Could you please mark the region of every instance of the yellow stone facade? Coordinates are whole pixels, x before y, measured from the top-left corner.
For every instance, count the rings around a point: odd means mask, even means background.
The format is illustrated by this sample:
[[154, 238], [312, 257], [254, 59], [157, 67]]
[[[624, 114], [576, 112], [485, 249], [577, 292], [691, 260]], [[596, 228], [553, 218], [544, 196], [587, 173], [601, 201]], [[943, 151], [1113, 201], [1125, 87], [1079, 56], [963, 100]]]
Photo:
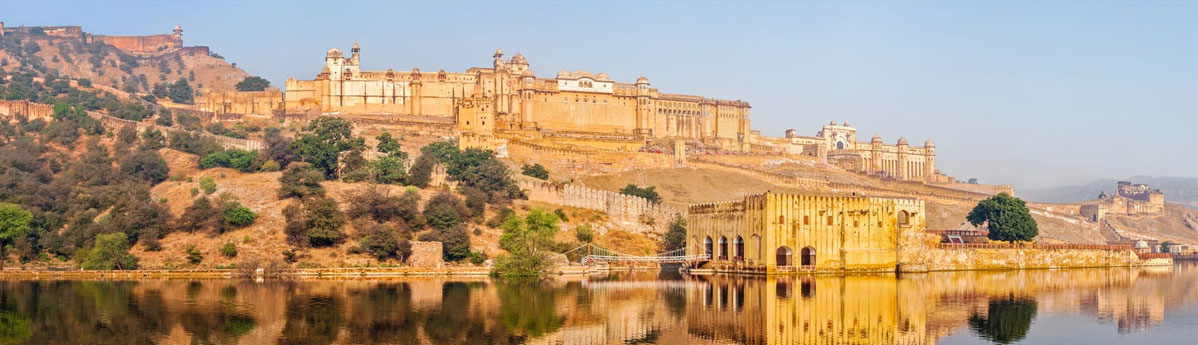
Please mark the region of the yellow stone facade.
[[840, 272], [894, 271], [899, 263], [901, 233], [924, 230], [924, 201], [912, 199], [782, 194], [766, 193], [748, 196], [738, 201], [691, 205], [687, 217], [687, 255], [710, 255], [708, 266], [720, 270], [758, 272], [767, 274], [799, 271]]
[[800, 136], [794, 128], [787, 130], [784, 138], [760, 138], [762, 145], [783, 153], [808, 155], [825, 159], [832, 163], [852, 171], [883, 177], [910, 181], [947, 182], [951, 179], [941, 174], [936, 168], [935, 159], [935, 143], [929, 138], [922, 147], [911, 146], [906, 138], [899, 138], [894, 145], [885, 144], [880, 136], [874, 135], [869, 142], [857, 142], [857, 129], [847, 123], [839, 124], [834, 121], [823, 126], [816, 136]]
[[588, 71], [560, 72], [553, 78], [538, 78], [529, 67], [528, 61], [519, 53], [505, 60], [502, 50], [494, 53], [492, 67], [474, 67], [462, 72], [423, 73], [417, 68], [407, 71], [365, 71], [361, 69], [359, 47], [355, 44], [348, 58], [337, 48], [326, 53], [324, 69], [312, 80], [287, 79], [285, 87], [284, 106], [288, 113], [318, 112], [322, 114], [387, 114], [441, 117], [456, 117], [457, 103], [465, 99], [488, 98], [491, 102], [493, 124], [497, 130], [533, 130], [562, 137], [602, 135], [627, 138], [671, 138], [693, 140], [727, 149], [748, 150], [750, 137], [749, 104], [745, 102], [713, 99], [698, 96], [664, 93], [651, 87], [648, 78], [640, 77], [633, 83], [614, 82], [604, 73], [594, 74]]

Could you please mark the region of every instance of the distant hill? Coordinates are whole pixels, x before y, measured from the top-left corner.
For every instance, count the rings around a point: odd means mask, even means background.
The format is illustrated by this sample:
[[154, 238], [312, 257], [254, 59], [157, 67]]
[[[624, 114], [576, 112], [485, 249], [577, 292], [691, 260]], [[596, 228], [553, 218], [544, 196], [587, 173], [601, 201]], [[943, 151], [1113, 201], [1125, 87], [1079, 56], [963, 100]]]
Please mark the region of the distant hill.
[[[1056, 187], [1037, 189], [1018, 190], [1017, 194], [1023, 199], [1035, 202], [1056, 203], [1069, 203], [1086, 201], [1095, 199], [1100, 192], [1113, 193], [1116, 187], [1117, 179], [1102, 179], [1083, 185]], [[1198, 178], [1188, 177], [1167, 177], [1135, 176], [1124, 180], [1136, 183], [1147, 184], [1164, 192], [1166, 201], [1198, 207]]]
[[196, 91], [234, 91], [234, 85], [250, 75], [207, 49], [207, 47], [189, 47], [175, 48], [149, 53], [132, 53], [98, 40], [88, 41], [82, 33], [75, 35], [52, 35], [38, 29], [27, 32], [16, 32], [9, 30], [0, 39], [0, 78], [5, 74], [30, 73], [42, 78], [49, 76], [71, 79], [87, 79], [96, 85], [143, 94], [150, 93], [156, 84], [169, 84], [185, 78]]

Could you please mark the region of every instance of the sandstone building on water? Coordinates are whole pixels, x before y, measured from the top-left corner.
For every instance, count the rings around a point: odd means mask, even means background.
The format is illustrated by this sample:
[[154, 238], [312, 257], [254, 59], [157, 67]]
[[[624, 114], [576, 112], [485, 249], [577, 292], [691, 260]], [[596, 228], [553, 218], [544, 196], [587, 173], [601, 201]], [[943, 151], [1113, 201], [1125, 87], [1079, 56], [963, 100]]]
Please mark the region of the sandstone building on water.
[[924, 226], [924, 202], [916, 199], [782, 194], [767, 193], [747, 196], [742, 200], [692, 205], [687, 216], [687, 255], [708, 255], [712, 267], [718, 270], [770, 273], [809, 271], [894, 271], [900, 261], [900, 241], [905, 233], [921, 233]]

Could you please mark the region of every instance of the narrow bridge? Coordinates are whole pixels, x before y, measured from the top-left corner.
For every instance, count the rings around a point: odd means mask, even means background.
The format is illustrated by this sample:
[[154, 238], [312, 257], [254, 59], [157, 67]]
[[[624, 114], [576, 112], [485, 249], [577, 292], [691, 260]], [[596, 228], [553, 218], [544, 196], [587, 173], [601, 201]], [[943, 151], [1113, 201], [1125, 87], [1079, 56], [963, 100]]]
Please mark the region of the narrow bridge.
[[585, 244], [564, 253], [567, 257], [580, 257], [577, 263], [584, 265], [590, 265], [598, 263], [682, 263], [704, 261], [709, 260], [710, 256], [706, 254], [690, 255], [686, 255], [684, 248], [651, 255], [633, 255], [621, 253], [592, 244]]

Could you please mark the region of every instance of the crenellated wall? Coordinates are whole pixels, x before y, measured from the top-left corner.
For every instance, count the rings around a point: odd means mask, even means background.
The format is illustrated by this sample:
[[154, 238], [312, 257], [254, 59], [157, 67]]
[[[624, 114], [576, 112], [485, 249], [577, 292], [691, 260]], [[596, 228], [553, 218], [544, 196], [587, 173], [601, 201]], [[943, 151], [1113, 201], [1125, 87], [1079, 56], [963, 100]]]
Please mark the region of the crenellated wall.
[[9, 121], [13, 121], [20, 117], [24, 117], [28, 120], [41, 119], [48, 121], [53, 119], [53, 106], [51, 105], [20, 100], [14, 101], [4, 100], [0, 100], [0, 118]]
[[[518, 176], [517, 180], [522, 190], [525, 190], [530, 200], [559, 205], [605, 212], [613, 222], [645, 223], [650, 220], [655, 224], [665, 225], [677, 217], [685, 217], [685, 210], [653, 202], [644, 198], [570, 184], [563, 185], [524, 176]], [[665, 226], [654, 227], [664, 234]]]

